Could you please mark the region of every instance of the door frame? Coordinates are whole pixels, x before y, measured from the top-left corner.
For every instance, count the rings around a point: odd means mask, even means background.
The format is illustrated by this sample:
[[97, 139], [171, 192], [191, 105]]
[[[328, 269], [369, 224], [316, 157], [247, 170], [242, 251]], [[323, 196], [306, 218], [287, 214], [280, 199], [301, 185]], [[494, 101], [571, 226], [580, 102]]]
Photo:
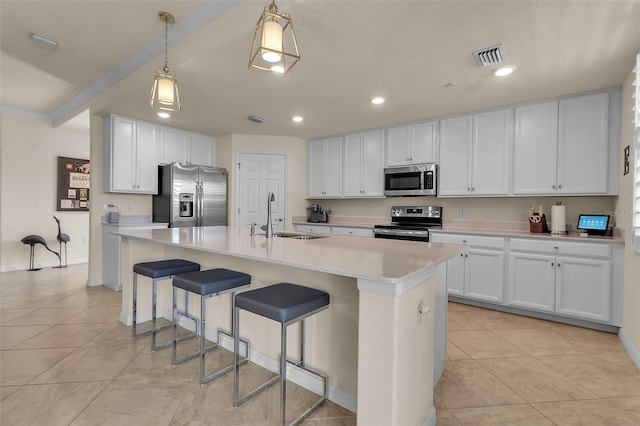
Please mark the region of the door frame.
[[286, 195], [283, 200], [284, 204], [284, 231], [288, 230], [288, 223], [289, 215], [288, 211], [289, 201], [289, 156], [287, 151], [269, 151], [247, 150], [237, 150], [235, 152], [234, 170], [237, 172], [237, 176], [235, 180], [234, 191], [235, 191], [233, 211], [234, 225], [239, 226], [237, 221], [239, 213], [238, 212], [238, 207], [240, 203], [239, 197], [240, 193], [240, 177], [239, 168], [241, 155], [245, 154], [258, 155], [279, 155], [284, 156], [285, 173], [284, 182], [284, 188]]

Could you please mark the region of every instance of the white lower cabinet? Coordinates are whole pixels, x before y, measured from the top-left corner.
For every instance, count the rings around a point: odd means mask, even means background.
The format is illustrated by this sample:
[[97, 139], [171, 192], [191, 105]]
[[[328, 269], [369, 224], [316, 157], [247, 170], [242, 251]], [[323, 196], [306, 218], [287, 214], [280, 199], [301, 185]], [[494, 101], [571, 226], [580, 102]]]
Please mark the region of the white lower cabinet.
[[447, 286], [449, 295], [523, 309], [552, 314], [557, 317], [567, 317], [619, 326], [621, 321], [620, 311], [622, 304], [622, 244], [590, 243], [559, 239], [492, 237], [432, 232], [431, 241], [435, 243], [465, 244], [470, 247], [468, 252], [447, 261]]
[[504, 238], [454, 234], [432, 233], [429, 240], [436, 243], [462, 244], [471, 246], [469, 252], [449, 261], [447, 268], [447, 281], [448, 293], [485, 301], [502, 303], [504, 296]]
[[331, 232], [331, 228], [330, 226], [318, 225], [301, 225], [295, 224], [294, 227], [295, 231], [302, 232], [314, 233], [323, 234], [330, 234]]
[[294, 231], [335, 235], [367, 237], [373, 237], [373, 232], [372, 228], [348, 227], [340, 226], [318, 225], [308, 225], [296, 224], [294, 227]]
[[578, 318], [607, 322], [611, 321], [612, 280], [610, 255], [611, 251], [608, 244], [598, 244], [545, 240], [512, 239], [509, 260], [509, 304], [515, 306], [560, 314]]

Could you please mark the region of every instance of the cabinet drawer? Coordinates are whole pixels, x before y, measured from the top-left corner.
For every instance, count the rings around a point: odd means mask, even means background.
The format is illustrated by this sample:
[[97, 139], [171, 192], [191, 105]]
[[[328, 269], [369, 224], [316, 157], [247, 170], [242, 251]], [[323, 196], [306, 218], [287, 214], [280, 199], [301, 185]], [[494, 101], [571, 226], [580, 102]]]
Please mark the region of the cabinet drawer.
[[373, 232], [371, 228], [365, 228], [343, 227], [332, 227], [331, 233], [335, 235], [353, 236], [364, 237], [373, 237]]
[[609, 258], [611, 249], [609, 244], [597, 243], [584, 243], [565, 241], [533, 240], [534, 239], [511, 239], [511, 250], [534, 252], [540, 252], [552, 254], [558, 254], [580, 256], [598, 257]]
[[474, 235], [455, 234], [431, 233], [430, 236], [430, 241], [438, 243], [460, 244], [469, 245], [473, 247], [484, 247], [504, 250], [505, 245], [504, 238], [496, 237], [489, 237]]
[[295, 227], [296, 231], [323, 234], [330, 234], [331, 230], [330, 226], [314, 225], [295, 225]]

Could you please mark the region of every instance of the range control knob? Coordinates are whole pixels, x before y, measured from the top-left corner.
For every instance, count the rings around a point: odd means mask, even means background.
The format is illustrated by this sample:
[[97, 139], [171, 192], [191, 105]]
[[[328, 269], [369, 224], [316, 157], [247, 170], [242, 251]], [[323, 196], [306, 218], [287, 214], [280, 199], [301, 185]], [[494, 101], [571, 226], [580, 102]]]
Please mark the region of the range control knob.
[[391, 215], [399, 216], [401, 213], [401, 209], [392, 209], [391, 213], [393, 214]]

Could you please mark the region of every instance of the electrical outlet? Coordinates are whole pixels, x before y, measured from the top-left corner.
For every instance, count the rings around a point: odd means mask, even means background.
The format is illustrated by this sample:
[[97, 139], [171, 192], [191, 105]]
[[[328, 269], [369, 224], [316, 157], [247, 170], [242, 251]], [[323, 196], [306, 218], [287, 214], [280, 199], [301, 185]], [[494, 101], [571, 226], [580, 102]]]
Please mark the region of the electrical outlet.
[[462, 208], [462, 207], [458, 209], [458, 216], [462, 218], [463, 217], [465, 217], [465, 208]]
[[128, 211], [132, 212], [134, 209], [134, 203], [129, 203], [128, 206]]

